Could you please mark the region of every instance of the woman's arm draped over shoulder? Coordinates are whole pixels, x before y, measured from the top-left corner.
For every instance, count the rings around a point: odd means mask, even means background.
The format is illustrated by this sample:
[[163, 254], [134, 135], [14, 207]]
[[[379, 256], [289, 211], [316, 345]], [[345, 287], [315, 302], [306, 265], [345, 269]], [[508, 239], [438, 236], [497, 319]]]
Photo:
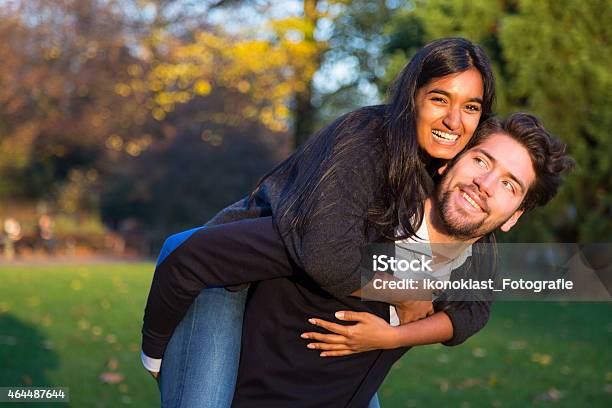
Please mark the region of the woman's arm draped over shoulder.
[[[454, 309], [448, 309], [444, 311], [451, 321], [453, 328], [453, 334], [450, 339], [441, 343], [447, 346], [455, 346], [461, 344], [479, 331], [485, 326], [489, 319], [492, 301], [468, 301], [464, 308]], [[434, 309], [438, 310], [434, 304]]]

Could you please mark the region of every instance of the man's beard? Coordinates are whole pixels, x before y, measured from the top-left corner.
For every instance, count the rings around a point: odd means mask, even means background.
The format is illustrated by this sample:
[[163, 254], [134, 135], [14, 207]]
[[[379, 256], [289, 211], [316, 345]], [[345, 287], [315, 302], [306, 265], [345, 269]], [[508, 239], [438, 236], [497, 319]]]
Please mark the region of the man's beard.
[[459, 210], [455, 211], [452, 211], [450, 201], [452, 190], [437, 193], [437, 201], [436, 206], [438, 210], [439, 218], [447, 234], [455, 238], [463, 240], [473, 238], [481, 235], [480, 230], [487, 218], [484, 218], [470, 222], [468, 218], [461, 216]]
[[[451, 236], [457, 239], [464, 240], [476, 238], [487, 234], [495, 230], [505, 223], [507, 219], [499, 222], [495, 225], [485, 225], [486, 217], [476, 221], [470, 222], [467, 216], [463, 217], [459, 210], [453, 212], [450, 207], [450, 199], [453, 190], [448, 190], [443, 192], [439, 191], [436, 195], [436, 206], [438, 210], [439, 218], [446, 233]], [[443, 181], [440, 185], [441, 187], [444, 183]]]

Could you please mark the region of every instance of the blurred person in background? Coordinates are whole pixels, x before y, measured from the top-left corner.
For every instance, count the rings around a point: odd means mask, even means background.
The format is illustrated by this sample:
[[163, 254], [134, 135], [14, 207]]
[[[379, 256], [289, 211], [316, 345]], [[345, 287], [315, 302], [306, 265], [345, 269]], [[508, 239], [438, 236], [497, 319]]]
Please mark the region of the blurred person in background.
[[4, 222], [3, 227], [4, 231], [4, 235], [3, 239], [4, 243], [4, 256], [5, 260], [10, 261], [14, 259], [17, 254], [17, 242], [21, 240], [22, 236], [22, 231], [21, 226], [18, 220], [13, 217], [8, 217]]
[[48, 214], [44, 214], [39, 217], [37, 224], [37, 237], [39, 241], [41, 248], [49, 255], [53, 255], [55, 251], [54, 229], [54, 222], [52, 217]]

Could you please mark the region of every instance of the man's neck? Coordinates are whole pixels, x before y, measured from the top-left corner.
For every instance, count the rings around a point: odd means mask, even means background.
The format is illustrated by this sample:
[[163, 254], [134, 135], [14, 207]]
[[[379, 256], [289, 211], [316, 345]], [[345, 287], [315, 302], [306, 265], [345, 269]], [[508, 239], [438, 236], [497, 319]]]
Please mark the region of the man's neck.
[[436, 258], [439, 260], [433, 263], [443, 262], [447, 259], [453, 259], [460, 255], [466, 248], [479, 239], [479, 237], [467, 240], [461, 240], [454, 237], [446, 232], [439, 217], [439, 212], [433, 208], [433, 199], [429, 198], [425, 200], [424, 211], [424, 219], [426, 222], [431, 246]]

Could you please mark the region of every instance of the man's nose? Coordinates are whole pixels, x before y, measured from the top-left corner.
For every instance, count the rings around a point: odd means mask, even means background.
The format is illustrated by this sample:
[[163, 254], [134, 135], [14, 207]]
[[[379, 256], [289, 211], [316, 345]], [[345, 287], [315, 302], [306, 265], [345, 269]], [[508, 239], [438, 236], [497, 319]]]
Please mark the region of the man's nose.
[[486, 172], [474, 178], [474, 182], [478, 187], [480, 191], [488, 197], [492, 197], [494, 189], [494, 184], [496, 181], [496, 176], [491, 172]]
[[459, 108], [450, 106], [443, 121], [444, 125], [450, 130], [456, 130], [460, 127], [461, 119], [461, 113]]

